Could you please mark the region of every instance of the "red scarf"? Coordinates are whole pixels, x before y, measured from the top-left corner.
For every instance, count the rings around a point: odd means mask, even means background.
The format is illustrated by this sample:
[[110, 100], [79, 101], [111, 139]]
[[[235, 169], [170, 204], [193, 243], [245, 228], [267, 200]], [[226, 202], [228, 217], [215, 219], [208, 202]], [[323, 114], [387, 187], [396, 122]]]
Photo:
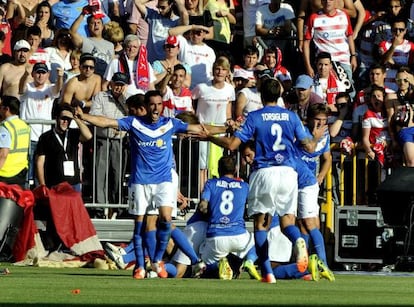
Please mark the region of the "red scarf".
[[[149, 64], [147, 58], [147, 50], [145, 46], [141, 45], [139, 50], [138, 59], [134, 61], [134, 65], [136, 65], [135, 69], [134, 82], [137, 88], [142, 90], [147, 91], [149, 87]], [[128, 75], [131, 75], [129, 70], [128, 61], [127, 55], [123, 51], [119, 57], [119, 71]]]
[[331, 70], [328, 77], [327, 83], [327, 87], [326, 100], [328, 105], [333, 104], [335, 104], [335, 98], [339, 91], [337, 83], [338, 78], [333, 70]]

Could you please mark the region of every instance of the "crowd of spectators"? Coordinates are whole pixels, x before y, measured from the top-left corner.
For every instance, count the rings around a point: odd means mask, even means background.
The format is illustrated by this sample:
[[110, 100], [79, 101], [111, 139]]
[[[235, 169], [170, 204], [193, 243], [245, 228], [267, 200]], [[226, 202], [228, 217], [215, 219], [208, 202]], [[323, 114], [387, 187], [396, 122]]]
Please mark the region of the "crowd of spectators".
[[[283, 85], [283, 93], [277, 103], [297, 112], [305, 120], [307, 108], [314, 103], [326, 103], [331, 111], [330, 122], [332, 141], [338, 143], [347, 136], [347, 144], [359, 145], [370, 159], [376, 161], [385, 169], [404, 164], [412, 166], [411, 100], [414, 82], [411, 70], [413, 64], [414, 34], [412, 3], [400, 0], [367, 1], [335, 0], [258, 0], [254, 1], [188, 0], [60, 1], [14, 0], [0, 4], [1, 25], [0, 38], [0, 95], [14, 96], [21, 100], [22, 118], [26, 120], [40, 119], [45, 120], [52, 119], [52, 104], [66, 103], [75, 106], [80, 105], [88, 112], [93, 106], [95, 96], [110, 90], [113, 76], [119, 72], [128, 75], [126, 91], [122, 95], [122, 101], [135, 94], [143, 94], [149, 90], [158, 89], [164, 94], [165, 114], [173, 117], [183, 111], [195, 112], [202, 122], [214, 125], [225, 125], [235, 121], [242, 122], [247, 113], [262, 107], [259, 91], [263, 78], [275, 78]], [[34, 180], [34, 154], [38, 137], [52, 126], [32, 125], [29, 179]], [[202, 143], [199, 167], [202, 175], [200, 189], [209, 176], [208, 153], [217, 151]], [[338, 110], [336, 97], [342, 97], [346, 92], [350, 100]], [[46, 64], [47, 71], [38, 73], [33, 69], [36, 63]], [[121, 114], [128, 115], [122, 103], [116, 107]]]

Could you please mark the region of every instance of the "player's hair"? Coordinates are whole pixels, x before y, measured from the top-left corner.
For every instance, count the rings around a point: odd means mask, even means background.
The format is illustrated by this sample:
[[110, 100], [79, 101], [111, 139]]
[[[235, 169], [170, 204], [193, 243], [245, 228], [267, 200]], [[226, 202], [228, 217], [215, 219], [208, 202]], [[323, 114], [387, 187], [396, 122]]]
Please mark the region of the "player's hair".
[[317, 103], [309, 106], [307, 112], [307, 119], [315, 118], [318, 114], [324, 114], [328, 116], [331, 114], [330, 109], [326, 104], [322, 103]]
[[130, 107], [137, 108], [144, 107], [145, 105], [145, 98], [144, 94], [137, 94], [130, 96], [126, 101], [127, 106]]
[[218, 162], [218, 168], [219, 176], [221, 177], [225, 175], [231, 175], [235, 174], [236, 170], [236, 160], [231, 156], [222, 156]]
[[246, 149], [248, 148], [252, 150], [253, 151], [255, 151], [255, 142], [252, 140], [248, 140], [247, 142], [241, 143], [240, 148], [239, 146], [240, 152], [242, 152]]
[[267, 103], [276, 102], [277, 100], [280, 96], [281, 90], [281, 86], [279, 81], [273, 78], [269, 78], [269, 79], [264, 80], [261, 84], [260, 88], [261, 98], [264, 105]]
[[162, 96], [159, 90], [150, 90], [145, 93], [144, 102], [146, 106], [149, 104], [151, 96], [152, 97], [158, 96], [162, 97]]
[[1, 99], [1, 106], [6, 107], [8, 107], [11, 114], [15, 115], [19, 115], [20, 106], [20, 102], [18, 98], [17, 97], [5, 95]]

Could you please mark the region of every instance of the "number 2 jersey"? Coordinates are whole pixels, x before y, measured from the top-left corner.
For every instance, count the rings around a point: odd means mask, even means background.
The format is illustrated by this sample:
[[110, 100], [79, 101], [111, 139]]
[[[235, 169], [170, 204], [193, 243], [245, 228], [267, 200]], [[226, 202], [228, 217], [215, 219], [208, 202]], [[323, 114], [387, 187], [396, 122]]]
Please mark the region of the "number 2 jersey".
[[245, 206], [247, 202], [249, 188], [247, 183], [228, 177], [223, 177], [216, 179], [211, 179], [207, 181], [200, 199], [208, 201], [209, 205], [209, 216], [207, 233], [207, 237], [226, 236], [238, 235], [246, 232], [244, 217]]
[[125, 131], [129, 132], [131, 152], [131, 173], [130, 184], [157, 184], [163, 182], [172, 182], [171, 170], [173, 167], [172, 134], [186, 132], [189, 125], [175, 118], [162, 117], [155, 123], [149, 123], [145, 121], [144, 117], [129, 116], [118, 120], [119, 129]]
[[303, 125], [296, 113], [277, 106], [266, 106], [263, 108], [249, 113], [245, 122], [240, 131], [235, 132], [235, 136], [239, 138], [244, 143], [253, 138], [255, 141], [255, 161], [257, 168], [264, 168], [274, 166], [289, 166], [295, 168], [296, 150], [294, 146], [294, 141], [297, 140], [301, 142], [305, 139], [312, 139], [312, 137]]

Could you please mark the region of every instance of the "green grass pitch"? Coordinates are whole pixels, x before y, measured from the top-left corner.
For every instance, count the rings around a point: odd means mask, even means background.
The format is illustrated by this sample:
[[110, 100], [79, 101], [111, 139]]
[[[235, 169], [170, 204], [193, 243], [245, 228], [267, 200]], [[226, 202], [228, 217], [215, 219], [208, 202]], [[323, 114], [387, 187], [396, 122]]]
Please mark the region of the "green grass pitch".
[[[111, 306], [152, 305], [205, 306], [209, 305], [258, 306], [295, 306], [299, 305], [308, 306], [337, 306], [376, 305], [381, 306], [414, 305], [414, 273], [409, 273], [399, 277], [395, 274], [369, 275], [337, 274], [335, 283], [324, 280], [313, 282], [298, 280], [278, 280], [277, 284], [265, 284], [249, 279], [247, 273], [243, 273], [241, 279], [229, 281], [198, 279], [156, 279], [132, 280], [131, 271], [108, 271], [84, 268], [76, 269], [60, 269], [29, 267], [16, 267], [9, 264], [1, 264], [0, 268], [1, 272], [7, 266], [12, 274], [6, 275], [0, 275], [0, 306]], [[81, 291], [77, 294], [71, 292], [76, 289]]]

